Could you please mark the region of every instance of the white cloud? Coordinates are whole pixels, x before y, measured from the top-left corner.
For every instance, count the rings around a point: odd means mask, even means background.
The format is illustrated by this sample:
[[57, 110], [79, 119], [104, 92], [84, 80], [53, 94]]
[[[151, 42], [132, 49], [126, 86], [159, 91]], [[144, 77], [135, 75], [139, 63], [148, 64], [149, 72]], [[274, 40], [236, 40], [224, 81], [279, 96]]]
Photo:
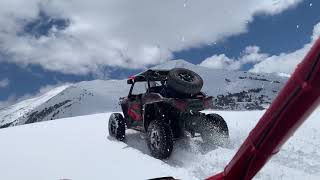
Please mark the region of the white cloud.
[[[262, 0], [258, 3], [261, 3], [261, 6], [260, 11], [262, 12], [266, 12], [268, 14], [276, 14], [281, 12], [289, 7], [295, 6], [298, 2], [302, 2], [301, 1], [293, 0], [271, 0], [273, 1], [266, 0]], [[266, 10], [267, 8], [267, 12]]]
[[64, 82], [58, 82], [57, 84], [51, 85], [47, 85], [40, 87], [38, 91], [34, 93], [30, 94], [26, 94], [21, 97], [17, 97], [15, 94], [11, 94], [7, 99], [8, 100], [0, 101], [0, 109], [3, 108], [10, 106], [24, 100], [29, 99], [40, 96], [46, 93], [55, 88], [62, 86], [68, 85], [72, 85], [72, 83]]
[[240, 70], [243, 66], [249, 63], [254, 65], [252, 69], [248, 70], [251, 72], [260, 73], [272, 73], [291, 74], [294, 70], [297, 65], [304, 57], [310, 49], [315, 41], [320, 37], [320, 22], [314, 26], [313, 33], [311, 37], [311, 42], [303, 46], [303, 48], [297, 50], [289, 53], [282, 53], [278, 55], [270, 55], [265, 53], [261, 53], [259, 46], [250, 46], [246, 47], [242, 54], [239, 58], [232, 58], [228, 57], [224, 54], [214, 55], [206, 59], [199, 64], [201, 66], [217, 69]]
[[[239, 1], [229, 0], [219, 1], [205, 0], [201, 1], [189, 0], [185, 6], [185, 0], [164, 0], [160, 1], [140, 0], [135, 1], [129, 0], [94, 0], [90, 1], [80, 0], [59, 1], [23, 0], [1, 0], [0, 5], [0, 52], [13, 56], [9, 61], [21, 64], [39, 64], [47, 69], [68, 73], [83, 74], [94, 71], [103, 65], [118, 66], [134, 68], [158, 63], [168, 60], [172, 57], [172, 52], [215, 42], [229, 36], [245, 32], [248, 21], [252, 21], [255, 14], [262, 13], [273, 15], [295, 5], [303, 0], [247, 0]], [[21, 35], [24, 25], [37, 17], [40, 9], [52, 16], [69, 19], [71, 24], [63, 31], [53, 27], [47, 37], [35, 38], [31, 36]]]
[[256, 46], [247, 46], [243, 52], [241, 57], [237, 59], [227, 57], [225, 54], [215, 55], [212, 56], [206, 59], [198, 65], [202, 66], [215, 69], [222, 69], [235, 70], [239, 70], [241, 69], [243, 65], [250, 63], [257, 63], [263, 60], [268, 57], [268, 54], [260, 53], [260, 48]]
[[293, 52], [287, 53], [281, 53], [280, 55], [276, 55], [270, 56], [266, 58], [262, 61], [261, 62], [256, 64], [250, 71], [253, 72], [275, 73], [282, 73], [291, 74], [294, 70], [297, 65], [304, 57], [310, 49], [315, 41], [320, 37], [320, 23], [319, 23], [314, 27], [313, 34], [311, 37], [311, 42], [303, 46], [304, 47]]
[[224, 54], [219, 54], [221, 55], [214, 55], [208, 58], [201, 62], [200, 66], [202, 66], [215, 69], [221, 69], [236, 70], [240, 69], [240, 62], [234, 59], [232, 59], [228, 57]]
[[0, 88], [4, 88], [8, 86], [10, 82], [8, 78], [6, 78], [1, 80], [0, 81]]

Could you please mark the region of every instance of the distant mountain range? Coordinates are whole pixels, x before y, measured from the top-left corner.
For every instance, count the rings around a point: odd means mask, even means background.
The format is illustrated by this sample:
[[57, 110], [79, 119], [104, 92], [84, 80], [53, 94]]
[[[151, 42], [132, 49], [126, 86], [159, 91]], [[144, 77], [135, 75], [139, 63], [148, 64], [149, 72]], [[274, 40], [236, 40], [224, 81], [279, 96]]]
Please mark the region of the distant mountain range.
[[[96, 113], [117, 111], [121, 110], [118, 103], [119, 97], [127, 96], [130, 86], [126, 84], [126, 80], [96, 80], [92, 81], [86, 81], [67, 86], [62, 86], [54, 89], [38, 97], [22, 101], [6, 108], [0, 109], [0, 128], [37, 122]], [[175, 60], [153, 67], [153, 69], [170, 69], [176, 67], [182, 67], [190, 69], [201, 75], [204, 81], [204, 86], [202, 90], [209, 95], [214, 96], [214, 109], [221, 110], [261, 110], [268, 107], [288, 78], [273, 74], [256, 74], [240, 71], [231, 71], [215, 69], [211, 69], [204, 67], [192, 64], [182, 60]]]

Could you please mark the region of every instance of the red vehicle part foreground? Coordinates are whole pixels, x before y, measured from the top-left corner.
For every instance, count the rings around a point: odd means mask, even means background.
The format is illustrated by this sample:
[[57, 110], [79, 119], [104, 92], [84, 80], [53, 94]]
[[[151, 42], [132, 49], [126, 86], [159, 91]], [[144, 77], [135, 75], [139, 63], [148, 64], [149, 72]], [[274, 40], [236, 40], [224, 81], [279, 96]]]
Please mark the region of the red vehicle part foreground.
[[262, 117], [256, 126], [251, 132], [236, 154], [226, 167], [223, 172], [211, 177], [207, 178], [207, 180], [228, 180], [243, 179], [245, 180], [252, 179], [256, 174], [266, 163], [271, 157], [279, 151], [281, 147], [293, 134], [315, 109], [318, 105], [320, 101], [320, 37], [305, 58], [297, 67], [291, 78], [288, 81], [277, 97]]

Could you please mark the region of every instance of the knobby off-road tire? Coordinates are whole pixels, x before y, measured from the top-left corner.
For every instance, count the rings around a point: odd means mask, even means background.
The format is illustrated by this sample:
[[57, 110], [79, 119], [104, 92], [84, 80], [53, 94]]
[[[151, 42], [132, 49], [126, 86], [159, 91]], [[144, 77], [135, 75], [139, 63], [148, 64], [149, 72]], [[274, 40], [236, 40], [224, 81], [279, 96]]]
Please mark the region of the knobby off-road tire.
[[125, 120], [122, 115], [123, 114], [117, 113], [112, 113], [109, 119], [109, 124], [108, 129], [109, 131], [109, 135], [116, 138], [116, 139], [120, 141], [124, 141], [125, 137], [125, 128], [126, 130], [125, 124]]
[[203, 140], [206, 143], [217, 146], [221, 146], [225, 144], [229, 138], [229, 132], [227, 124], [223, 118], [220, 115], [216, 114], [208, 114], [203, 120], [204, 123], [202, 123], [202, 132], [200, 133]]
[[149, 124], [147, 132], [147, 144], [150, 152], [152, 156], [158, 159], [164, 159], [168, 158], [171, 154], [173, 149], [173, 135], [170, 126], [161, 120], [154, 120]]
[[203, 79], [196, 73], [190, 70], [182, 68], [175, 68], [169, 71], [168, 77], [167, 84], [169, 88], [180, 94], [187, 95], [192, 95], [196, 94], [200, 92], [203, 85]]

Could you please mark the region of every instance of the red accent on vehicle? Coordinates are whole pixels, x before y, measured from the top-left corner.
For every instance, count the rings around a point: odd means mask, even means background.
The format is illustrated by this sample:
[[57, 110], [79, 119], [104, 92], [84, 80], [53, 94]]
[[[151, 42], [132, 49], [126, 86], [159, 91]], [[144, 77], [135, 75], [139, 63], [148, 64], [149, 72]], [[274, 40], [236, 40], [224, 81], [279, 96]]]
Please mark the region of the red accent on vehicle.
[[213, 107], [212, 97], [204, 99], [203, 104], [204, 104], [204, 108], [206, 109], [213, 108], [212, 105]]
[[141, 120], [141, 116], [137, 113], [134, 111], [129, 109], [128, 111], [128, 115], [134, 120], [137, 121]]
[[136, 77], [134, 76], [130, 76], [129, 79], [135, 80]]
[[181, 111], [185, 111], [187, 108], [187, 102], [182, 100], [175, 100], [174, 102], [174, 106], [180, 110]]
[[271, 157], [279, 151], [281, 147], [293, 134], [308, 117], [320, 103], [320, 37], [314, 45], [308, 54], [298, 66], [293, 74], [272, 104], [262, 117], [256, 126], [251, 132], [236, 154], [226, 167], [223, 172], [208, 178], [208, 180], [217, 180], [252, 179], [256, 174], [267, 162]]
[[134, 103], [136, 104], [131, 104], [130, 108], [134, 110], [139, 110], [141, 105], [138, 103]]
[[140, 104], [136, 103], [138, 104], [132, 104], [128, 109], [128, 114], [133, 120], [137, 121], [141, 120], [141, 115], [135, 111], [139, 111], [140, 107]]

